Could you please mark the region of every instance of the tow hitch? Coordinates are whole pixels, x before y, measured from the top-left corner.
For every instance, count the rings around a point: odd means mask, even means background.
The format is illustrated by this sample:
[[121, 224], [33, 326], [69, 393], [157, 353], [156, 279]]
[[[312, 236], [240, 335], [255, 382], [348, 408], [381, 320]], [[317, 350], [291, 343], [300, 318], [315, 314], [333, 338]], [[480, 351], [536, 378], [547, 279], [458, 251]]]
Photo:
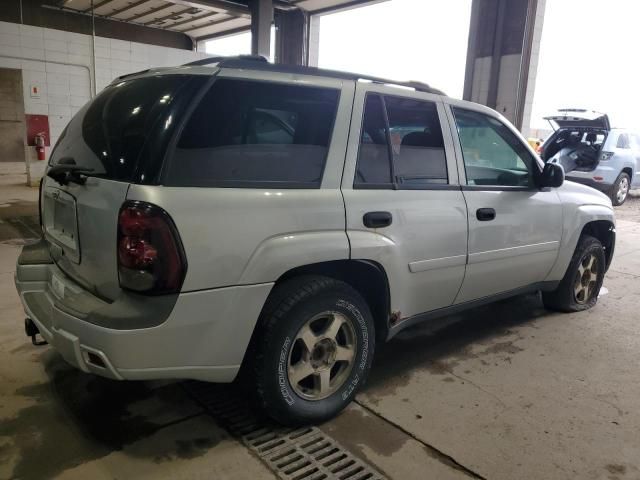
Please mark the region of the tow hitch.
[[48, 343], [44, 340], [37, 340], [37, 337], [40, 333], [38, 328], [34, 322], [29, 318], [25, 318], [25, 332], [28, 337], [30, 337], [33, 345], [38, 346], [46, 345]]

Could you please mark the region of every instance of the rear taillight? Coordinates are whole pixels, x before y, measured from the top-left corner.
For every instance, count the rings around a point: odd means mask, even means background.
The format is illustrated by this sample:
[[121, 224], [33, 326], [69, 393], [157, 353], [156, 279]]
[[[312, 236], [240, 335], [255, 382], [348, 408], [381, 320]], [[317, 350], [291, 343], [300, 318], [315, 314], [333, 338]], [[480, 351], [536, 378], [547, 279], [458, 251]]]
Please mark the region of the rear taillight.
[[185, 255], [175, 226], [169, 215], [161, 207], [140, 201], [126, 201], [120, 209], [118, 220], [118, 264], [120, 287], [148, 294], [164, 294], [178, 292], [182, 285], [187, 267]]
[[610, 159], [611, 159], [614, 154], [614, 152], [610, 152], [604, 151], [600, 153], [600, 160], [602, 161], [606, 161]]

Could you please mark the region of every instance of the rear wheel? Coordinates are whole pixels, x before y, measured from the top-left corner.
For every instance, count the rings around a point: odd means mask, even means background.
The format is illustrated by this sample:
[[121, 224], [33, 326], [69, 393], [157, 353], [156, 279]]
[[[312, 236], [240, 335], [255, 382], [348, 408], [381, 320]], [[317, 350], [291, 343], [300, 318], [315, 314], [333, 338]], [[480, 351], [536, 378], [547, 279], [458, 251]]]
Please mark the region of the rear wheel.
[[259, 402], [266, 413], [281, 423], [293, 425], [321, 422], [334, 416], [350, 402], [366, 380], [373, 357], [375, 336], [373, 320], [367, 304], [358, 293], [346, 283], [321, 276], [306, 276], [294, 279], [278, 287], [265, 307], [263, 328], [256, 346], [254, 372]]
[[564, 277], [556, 290], [551, 292], [543, 292], [543, 301], [546, 308], [567, 312], [583, 311], [592, 307], [597, 303], [598, 295], [604, 278], [606, 261], [602, 244], [598, 239], [588, 235], [583, 235], [580, 240]]
[[610, 191], [609, 196], [614, 206], [622, 205], [625, 201], [628, 195], [630, 187], [630, 178], [628, 174], [623, 171], [618, 177], [614, 183]]

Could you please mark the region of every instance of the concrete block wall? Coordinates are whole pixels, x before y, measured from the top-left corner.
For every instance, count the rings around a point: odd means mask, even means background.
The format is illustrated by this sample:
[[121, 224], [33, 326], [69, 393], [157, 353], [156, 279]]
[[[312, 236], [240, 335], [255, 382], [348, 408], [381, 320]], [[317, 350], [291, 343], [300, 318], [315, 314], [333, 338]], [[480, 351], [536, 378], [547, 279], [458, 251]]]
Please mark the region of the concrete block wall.
[[[4, 22], [0, 22], [0, 67], [22, 70], [24, 108], [25, 114], [40, 114], [49, 116], [51, 143], [52, 147], [71, 118], [92, 96], [94, 72], [91, 36], [40, 27]], [[204, 53], [99, 37], [95, 37], [95, 84], [98, 93], [118, 76], [154, 67], [175, 66], [206, 57]], [[25, 153], [29, 167], [28, 174], [32, 183], [41, 177], [45, 162], [36, 162], [34, 147], [27, 147], [25, 138]], [[30, 93], [33, 86], [38, 88], [40, 97], [35, 97]], [[51, 148], [47, 149], [47, 159]]]

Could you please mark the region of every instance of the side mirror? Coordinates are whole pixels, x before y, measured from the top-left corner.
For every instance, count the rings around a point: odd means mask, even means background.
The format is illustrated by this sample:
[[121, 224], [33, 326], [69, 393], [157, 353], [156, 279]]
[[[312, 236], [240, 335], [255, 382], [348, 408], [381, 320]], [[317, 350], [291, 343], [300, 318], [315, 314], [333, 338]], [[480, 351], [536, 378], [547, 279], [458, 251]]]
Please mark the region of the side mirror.
[[561, 186], [563, 184], [565, 176], [563, 167], [561, 165], [552, 163], [546, 163], [541, 174], [539, 184], [540, 188], [547, 187], [552, 187], [556, 188]]

